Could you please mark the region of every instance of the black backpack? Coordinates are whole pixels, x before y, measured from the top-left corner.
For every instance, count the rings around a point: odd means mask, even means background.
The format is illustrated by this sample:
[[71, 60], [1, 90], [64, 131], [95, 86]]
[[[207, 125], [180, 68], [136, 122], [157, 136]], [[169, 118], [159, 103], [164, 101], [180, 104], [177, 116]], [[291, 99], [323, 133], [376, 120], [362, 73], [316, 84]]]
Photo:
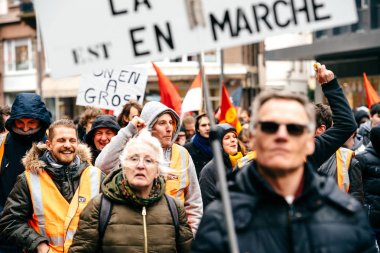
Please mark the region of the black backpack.
[[[111, 215], [112, 205], [112, 203], [108, 198], [104, 197], [104, 194], [101, 194], [100, 208], [99, 219], [99, 224], [98, 228], [99, 234], [99, 242], [101, 243], [102, 240]], [[178, 245], [179, 231], [179, 220], [178, 211], [174, 198], [166, 194], [164, 195], [169, 207], [169, 210], [171, 214], [175, 228], [176, 244], [177, 252], [179, 252], [178, 249], [179, 249]]]

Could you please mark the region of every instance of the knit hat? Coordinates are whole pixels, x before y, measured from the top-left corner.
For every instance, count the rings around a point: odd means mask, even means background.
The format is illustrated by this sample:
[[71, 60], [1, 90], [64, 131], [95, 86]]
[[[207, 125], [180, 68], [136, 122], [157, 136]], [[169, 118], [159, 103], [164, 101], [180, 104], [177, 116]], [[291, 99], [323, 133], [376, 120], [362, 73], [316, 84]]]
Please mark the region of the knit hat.
[[357, 124], [358, 128], [360, 125], [360, 123], [362, 119], [366, 117], [367, 118], [369, 119], [370, 117], [368, 113], [366, 111], [362, 110], [359, 110], [354, 113], [355, 120]]

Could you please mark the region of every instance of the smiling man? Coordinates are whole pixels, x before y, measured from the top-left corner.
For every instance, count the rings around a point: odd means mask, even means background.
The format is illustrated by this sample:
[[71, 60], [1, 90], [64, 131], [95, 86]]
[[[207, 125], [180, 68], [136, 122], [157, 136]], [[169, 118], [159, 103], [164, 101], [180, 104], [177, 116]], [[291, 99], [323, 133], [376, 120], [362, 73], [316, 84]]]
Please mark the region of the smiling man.
[[160, 102], [153, 101], [145, 104], [141, 113], [141, 118], [135, 116], [127, 126], [122, 128], [106, 147], [102, 151], [96, 160], [95, 165], [108, 174], [113, 169], [118, 168], [120, 164], [118, 159], [126, 143], [134, 136], [138, 134], [143, 127], [147, 127], [154, 137], [159, 140], [164, 153], [165, 160], [171, 169], [166, 179], [166, 193], [179, 200], [184, 204], [189, 224], [194, 234], [196, 231], [203, 213], [202, 199], [194, 165], [192, 159], [187, 150], [183, 147], [174, 143], [180, 128], [180, 120], [175, 111], [169, 108]]
[[92, 164], [94, 164], [96, 159], [99, 154], [103, 149], [117, 133], [121, 129], [117, 122], [115, 117], [111, 115], [97, 115], [92, 124], [91, 130], [89, 131], [85, 137], [85, 140], [91, 150], [92, 156]]
[[71, 120], [58, 120], [49, 127], [49, 139], [43, 144], [33, 146], [22, 161], [26, 169], [24, 173], [20, 175], [5, 205], [3, 215], [0, 221], [1, 240], [8, 241], [29, 252], [67, 252], [71, 243], [77, 227], [80, 213], [90, 200], [99, 193], [101, 177], [101, 171], [86, 162], [92, 157], [86, 145], [79, 144], [76, 127]]
[[[270, 92], [259, 95], [255, 100], [252, 123], [253, 139], [256, 150], [257, 158], [242, 169], [230, 185], [230, 195], [238, 243], [240, 252], [285, 252], [301, 253], [310, 252], [335, 252], [340, 253], [377, 252], [365, 213], [360, 203], [339, 189], [333, 179], [319, 176], [306, 162], [306, 158], [314, 152], [315, 146], [314, 134], [315, 128], [315, 116], [313, 108], [306, 98], [289, 93]], [[229, 252], [228, 237], [225, 226], [222, 203], [220, 198], [212, 202], [206, 210], [193, 245], [193, 252]]]

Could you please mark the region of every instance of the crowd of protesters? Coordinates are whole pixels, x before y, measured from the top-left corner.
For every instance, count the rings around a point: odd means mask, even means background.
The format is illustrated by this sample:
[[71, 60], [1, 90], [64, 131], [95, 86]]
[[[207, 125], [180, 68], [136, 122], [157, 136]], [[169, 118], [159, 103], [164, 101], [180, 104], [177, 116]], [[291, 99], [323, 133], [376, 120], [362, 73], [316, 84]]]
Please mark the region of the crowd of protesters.
[[[379, 252], [380, 236], [380, 102], [368, 108], [363, 106], [352, 110], [333, 72], [318, 63], [315, 75], [329, 104], [311, 104], [306, 97], [284, 91], [264, 91], [255, 98], [252, 110], [241, 110], [238, 115], [243, 128], [240, 132], [228, 123], [218, 124], [211, 130], [211, 118], [205, 113], [190, 114], [181, 119], [175, 111], [159, 102], [148, 102], [143, 106], [134, 101], [126, 103], [118, 117], [107, 115], [100, 109], [89, 107], [80, 116], [77, 123], [69, 119], [58, 119], [52, 123], [51, 115], [40, 96], [33, 93], [20, 93], [11, 107], [2, 107], [0, 113], [0, 253], [43, 252], [230, 252], [230, 241], [225, 221], [214, 152], [220, 152], [229, 189], [232, 214], [240, 252], [340, 252], [344, 253]], [[220, 147], [217, 151], [211, 148], [211, 141], [216, 141]]]

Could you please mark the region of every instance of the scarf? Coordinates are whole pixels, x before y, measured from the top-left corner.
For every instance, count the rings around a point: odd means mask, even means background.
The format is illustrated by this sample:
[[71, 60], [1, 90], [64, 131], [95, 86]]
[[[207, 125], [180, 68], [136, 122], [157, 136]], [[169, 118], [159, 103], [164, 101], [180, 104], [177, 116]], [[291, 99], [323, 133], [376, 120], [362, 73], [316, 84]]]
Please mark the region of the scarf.
[[[56, 159], [53, 156], [50, 151], [46, 151], [46, 159], [50, 166], [54, 168], [61, 168], [66, 165], [58, 164], [58, 163]], [[80, 164], [80, 159], [78, 155], [76, 155], [74, 159], [68, 167], [69, 169], [73, 168], [77, 168]]]
[[121, 173], [117, 176], [116, 181], [117, 185], [119, 185], [119, 188], [124, 196], [128, 203], [135, 207], [148, 206], [150, 206], [159, 201], [165, 192], [165, 188], [164, 179], [161, 175], [156, 179], [154, 179], [152, 188], [148, 198], [144, 198], [137, 196], [133, 189], [131, 187], [126, 179], [124, 178], [122, 173]]
[[233, 155], [229, 155], [230, 160], [232, 165], [232, 169], [234, 169], [239, 159], [240, 159], [244, 156], [243, 155], [241, 152], [237, 152], [237, 153]]
[[212, 151], [212, 150], [209, 139], [202, 136], [197, 132], [194, 136], [193, 140], [192, 140], [195, 146], [200, 149], [202, 153], [204, 153], [209, 157], [211, 158], [213, 156]]

